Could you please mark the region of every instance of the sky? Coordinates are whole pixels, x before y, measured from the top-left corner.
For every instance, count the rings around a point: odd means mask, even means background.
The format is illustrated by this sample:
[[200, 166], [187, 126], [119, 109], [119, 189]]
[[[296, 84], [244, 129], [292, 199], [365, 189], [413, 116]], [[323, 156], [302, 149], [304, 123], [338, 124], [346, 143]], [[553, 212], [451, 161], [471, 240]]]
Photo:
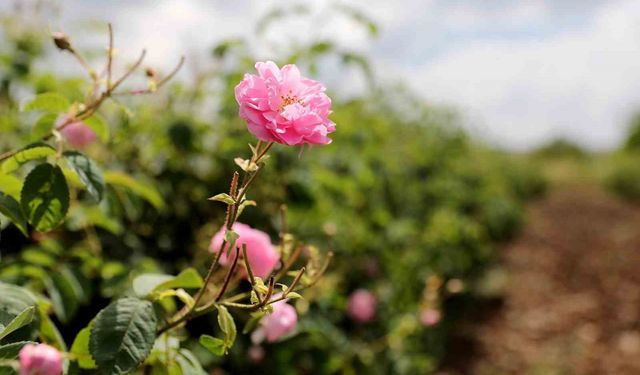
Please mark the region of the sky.
[[[149, 62], [168, 69], [181, 54], [206, 58], [214, 42], [236, 36], [252, 38], [252, 46], [261, 58], [270, 59], [283, 46], [323, 39], [333, 40], [342, 47], [370, 56], [378, 78], [385, 83], [404, 82], [412, 88], [416, 95], [428, 102], [458, 108], [467, 129], [494, 145], [515, 150], [529, 150], [558, 137], [568, 138], [595, 151], [615, 148], [624, 137], [629, 118], [636, 109], [640, 109], [640, 0], [430, 0], [303, 1], [249, 0], [224, 1], [186, 0], [175, 1], [163, 0], [58, 0], [60, 13], [48, 21], [51, 29], [63, 29], [73, 36], [87, 19], [113, 22], [122, 48], [132, 52], [146, 46]], [[286, 6], [303, 3], [311, 9], [310, 14], [278, 21], [266, 34], [255, 37], [253, 25], [275, 5]], [[328, 87], [345, 95], [357, 94], [364, 86], [362, 77], [336, 69], [328, 69], [324, 72]], [[352, 20], [334, 10], [337, 3], [356, 7], [376, 21], [381, 30], [375, 39]]]

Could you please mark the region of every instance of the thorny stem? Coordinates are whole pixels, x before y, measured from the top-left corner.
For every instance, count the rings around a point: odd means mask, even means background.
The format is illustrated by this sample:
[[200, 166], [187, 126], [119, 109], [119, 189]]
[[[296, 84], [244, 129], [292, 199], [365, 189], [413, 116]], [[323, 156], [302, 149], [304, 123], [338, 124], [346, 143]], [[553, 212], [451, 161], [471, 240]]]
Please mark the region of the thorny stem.
[[[262, 142], [258, 140], [256, 151], [252, 157], [250, 162], [257, 163], [258, 169], [253, 172], [245, 172], [241, 186], [238, 192], [238, 179], [239, 175], [235, 171], [230, 188], [230, 196], [234, 199], [235, 203], [228, 206], [225, 223], [226, 230], [232, 230], [233, 225], [237, 219], [238, 209], [248, 189], [263, 166], [261, 160], [266, 154], [269, 149], [273, 146], [273, 142], [268, 143], [262, 150]], [[201, 310], [198, 309], [198, 305], [201, 301], [208, 287], [212, 277], [219, 265], [219, 261], [227, 243], [224, 239], [205, 277], [203, 285], [196, 294], [192, 307], [185, 307], [176, 313], [177, 318], [160, 329], [158, 333], [162, 333], [182, 323], [206, 310], [217, 303], [216, 299]]]
[[240, 250], [239, 247], [236, 247], [236, 255], [233, 262], [231, 267], [229, 269], [225, 278], [223, 285], [218, 293], [217, 297], [215, 298], [215, 302], [217, 302], [222, 298], [228, 287], [230, 281], [232, 277], [238, 262], [240, 254]]

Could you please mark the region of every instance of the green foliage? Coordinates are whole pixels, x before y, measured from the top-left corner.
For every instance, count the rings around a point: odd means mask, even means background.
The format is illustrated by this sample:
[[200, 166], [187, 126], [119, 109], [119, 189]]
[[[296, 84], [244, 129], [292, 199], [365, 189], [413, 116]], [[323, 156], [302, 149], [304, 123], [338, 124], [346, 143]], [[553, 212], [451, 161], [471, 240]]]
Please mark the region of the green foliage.
[[23, 214], [21, 210], [20, 205], [13, 197], [0, 192], [0, 213], [6, 216], [19, 228], [22, 233], [26, 236], [28, 235], [27, 230], [27, 224], [26, 219]]
[[57, 113], [65, 112], [69, 109], [70, 105], [69, 101], [63, 96], [57, 93], [44, 93], [38, 95], [34, 98], [26, 102], [22, 107], [22, 111], [43, 111]]
[[101, 202], [104, 193], [105, 184], [101, 169], [96, 163], [86, 156], [76, 151], [68, 151], [63, 154], [69, 165], [75, 172], [78, 176], [96, 202]]
[[587, 153], [578, 145], [572, 142], [565, 139], [555, 139], [549, 143], [539, 148], [535, 151], [535, 155], [542, 157], [549, 158], [556, 158], [563, 157], [580, 159], [586, 157]]
[[18, 152], [2, 163], [2, 173], [7, 174], [15, 171], [22, 165], [30, 161], [45, 158], [45, 157], [55, 155], [55, 149], [49, 145], [44, 143], [36, 143], [26, 147]]
[[148, 301], [132, 298], [124, 298], [115, 301], [97, 315], [90, 334], [89, 345], [91, 354], [100, 370], [106, 374], [126, 374], [135, 369], [149, 354], [155, 340], [156, 332], [156, 319], [152, 304]]
[[27, 218], [28, 222], [34, 226], [38, 231], [48, 231], [56, 227], [61, 224], [65, 217], [69, 207], [69, 190], [64, 176], [62, 170], [58, 167], [47, 163], [43, 163], [34, 168], [27, 176], [24, 183], [21, 194], [21, 207]]

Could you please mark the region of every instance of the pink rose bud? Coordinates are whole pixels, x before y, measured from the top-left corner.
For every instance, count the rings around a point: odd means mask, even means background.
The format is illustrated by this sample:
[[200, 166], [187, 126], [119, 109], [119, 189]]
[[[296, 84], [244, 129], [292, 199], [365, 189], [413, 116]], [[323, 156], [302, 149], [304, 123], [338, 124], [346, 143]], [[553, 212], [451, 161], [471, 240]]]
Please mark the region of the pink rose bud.
[[[68, 143], [72, 146], [76, 148], [83, 148], [92, 143], [96, 140], [97, 136], [95, 132], [85, 124], [81, 122], [73, 122], [60, 130], [60, 132]], [[64, 117], [59, 123], [58, 128], [67, 120]]]
[[429, 327], [436, 325], [440, 322], [441, 318], [441, 312], [436, 309], [428, 308], [423, 310], [422, 310], [420, 314], [420, 320], [423, 325]]
[[239, 114], [247, 123], [248, 130], [260, 140], [290, 145], [317, 144], [328, 144], [332, 141], [327, 135], [335, 130], [335, 124], [327, 118], [331, 112], [331, 100], [325, 93], [326, 88], [320, 82], [302, 77], [296, 65], [286, 65], [281, 69], [272, 61], [255, 63], [259, 75], [245, 74], [244, 79], [235, 87], [235, 96], [240, 107]]
[[288, 304], [284, 300], [272, 304], [273, 308], [273, 312], [271, 314], [264, 316], [261, 322], [267, 342], [275, 342], [283, 336], [292, 332], [295, 328], [297, 324], [297, 313], [294, 307]]
[[262, 362], [265, 356], [265, 351], [263, 347], [259, 345], [254, 345], [249, 348], [248, 355], [249, 359], [254, 363], [258, 363]]
[[358, 322], [363, 323], [368, 322], [374, 319], [376, 312], [377, 301], [374, 295], [366, 289], [358, 289], [353, 292], [349, 298], [347, 306], [347, 312], [352, 319]]
[[[280, 258], [279, 254], [272, 245], [270, 237], [265, 233], [259, 230], [254, 229], [245, 224], [239, 223], [235, 223], [231, 228], [240, 236], [236, 242], [236, 246], [241, 248], [244, 243], [247, 247], [247, 255], [254, 275], [265, 279], [273, 270], [278, 263]], [[215, 252], [219, 250], [225, 235], [226, 229], [222, 228], [219, 232], [214, 235], [211, 241], [210, 247], [210, 251]], [[235, 249], [227, 254], [228, 245], [226, 245], [224, 252], [219, 260], [222, 265], [228, 265], [235, 256]]]
[[46, 344], [40, 344], [36, 345], [32, 344], [27, 344], [19, 351], [20, 369], [20, 375], [60, 375], [62, 372], [62, 357], [58, 350]]

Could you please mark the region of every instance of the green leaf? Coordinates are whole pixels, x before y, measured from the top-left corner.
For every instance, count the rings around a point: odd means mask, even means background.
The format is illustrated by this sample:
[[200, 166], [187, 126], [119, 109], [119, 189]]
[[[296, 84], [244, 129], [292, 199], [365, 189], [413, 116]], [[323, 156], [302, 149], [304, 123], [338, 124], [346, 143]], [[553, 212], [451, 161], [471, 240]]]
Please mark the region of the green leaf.
[[29, 247], [22, 251], [20, 255], [22, 259], [28, 263], [44, 267], [51, 267], [56, 264], [56, 259], [48, 253], [40, 248], [36, 247]]
[[54, 113], [46, 113], [39, 118], [35, 123], [31, 130], [30, 139], [34, 141], [40, 140], [50, 134], [59, 116], [58, 114]]
[[195, 355], [189, 351], [185, 349], [180, 349], [177, 356], [175, 358], [179, 365], [183, 375], [207, 375], [207, 373], [202, 367]]
[[[0, 282], [0, 325], [7, 327], [11, 322], [16, 317], [26, 309], [30, 307], [37, 307], [37, 299], [28, 289], [5, 283]], [[37, 328], [40, 323], [39, 316], [36, 316], [33, 322], [13, 332], [6, 338], [15, 341], [24, 340], [26, 341], [35, 339], [37, 335]]]
[[15, 171], [22, 165], [30, 161], [44, 158], [56, 154], [56, 150], [48, 144], [39, 142], [25, 147], [9, 158], [5, 160], [1, 167], [1, 172], [4, 174], [8, 174]]
[[164, 290], [178, 288], [200, 288], [203, 284], [203, 279], [195, 269], [191, 268], [187, 268], [176, 276], [161, 274], [144, 274], [135, 278], [133, 282], [133, 289], [137, 296], [144, 297], [154, 292], [160, 292]]
[[21, 342], [16, 342], [0, 346], [0, 360], [6, 360], [17, 359], [20, 351], [22, 347], [28, 344], [36, 344], [36, 342], [28, 341], [19, 341]]
[[68, 322], [75, 314], [78, 308], [79, 304], [78, 298], [75, 293], [74, 287], [68, 279], [60, 272], [52, 272], [45, 277], [44, 282], [55, 312], [57, 317], [64, 323]]
[[136, 295], [140, 297], [145, 297], [152, 293], [156, 287], [164, 282], [169, 281], [174, 279], [174, 276], [162, 274], [143, 274], [136, 277], [133, 281], [133, 289]]
[[94, 360], [91, 355], [89, 348], [89, 344], [91, 332], [93, 325], [94, 321], [91, 321], [88, 326], [82, 329], [77, 335], [71, 347], [71, 353], [74, 357], [78, 364], [80, 368], [85, 369], [95, 369], [97, 366]]
[[224, 239], [229, 245], [227, 248], [227, 252], [229, 252], [233, 250], [237, 241], [240, 235], [232, 230], [226, 230], [224, 235]]
[[38, 95], [33, 99], [25, 103], [22, 107], [22, 111], [29, 111], [40, 110], [50, 112], [66, 112], [70, 106], [69, 101], [64, 97], [56, 93], [44, 93]]
[[22, 181], [16, 177], [12, 175], [8, 175], [6, 174], [0, 173], [0, 191], [12, 197], [17, 200], [21, 199], [20, 198], [20, 192], [22, 188]]
[[7, 325], [5, 327], [0, 333], [0, 340], [4, 338], [11, 333], [26, 325], [31, 323], [34, 319], [35, 307], [33, 306], [28, 307], [19, 314]]
[[217, 305], [216, 307], [218, 311], [218, 323], [222, 331], [225, 335], [224, 342], [225, 347], [225, 351], [232, 347], [235, 341], [237, 332], [236, 331], [236, 326], [233, 318], [229, 312], [228, 312], [227, 308], [221, 305]]
[[112, 185], [119, 186], [129, 189], [133, 193], [139, 196], [147, 201], [157, 209], [161, 209], [164, 208], [164, 201], [162, 197], [154, 187], [150, 185], [136, 180], [132, 177], [124, 173], [115, 171], [108, 171], [104, 173], [104, 178], [105, 182]]
[[224, 355], [226, 351], [225, 342], [224, 340], [207, 335], [202, 335], [199, 340], [199, 343], [204, 347], [214, 354], [220, 356]]
[[167, 281], [162, 283], [155, 288], [155, 291], [160, 291], [168, 289], [177, 288], [198, 288], [202, 287], [204, 282], [201, 276], [195, 269], [191, 268], [187, 268], [181, 272], [172, 280]]
[[209, 198], [208, 199], [208, 200], [219, 201], [227, 204], [228, 205], [232, 205], [236, 203], [236, 202], [230, 195], [225, 193], [221, 193]]
[[80, 152], [74, 151], [68, 151], [63, 154], [69, 165], [73, 169], [96, 202], [101, 202], [104, 192], [104, 187], [105, 183], [101, 170], [95, 162]]
[[42, 232], [51, 230], [61, 224], [69, 208], [69, 191], [61, 169], [48, 163], [44, 163], [33, 169], [26, 178], [21, 194], [21, 206], [27, 217], [28, 222], [34, 226], [37, 230]]
[[12, 197], [3, 193], [0, 193], [0, 212], [4, 215], [26, 236], [28, 236], [27, 226], [27, 222], [22, 211], [18, 202]]
[[46, 313], [43, 308], [38, 308], [41, 322], [40, 327], [40, 335], [41, 341], [50, 345], [54, 347], [63, 352], [67, 352], [67, 346], [59, 331], [52, 321]]
[[156, 317], [151, 302], [135, 298], [122, 298], [110, 304], [97, 315], [90, 334], [89, 345], [91, 354], [101, 371], [107, 374], [123, 374], [128, 373], [137, 367], [149, 354], [154, 344], [156, 336]]
[[108, 125], [106, 121], [98, 114], [95, 114], [82, 122], [94, 131], [101, 141], [106, 143], [108, 141], [110, 133]]

